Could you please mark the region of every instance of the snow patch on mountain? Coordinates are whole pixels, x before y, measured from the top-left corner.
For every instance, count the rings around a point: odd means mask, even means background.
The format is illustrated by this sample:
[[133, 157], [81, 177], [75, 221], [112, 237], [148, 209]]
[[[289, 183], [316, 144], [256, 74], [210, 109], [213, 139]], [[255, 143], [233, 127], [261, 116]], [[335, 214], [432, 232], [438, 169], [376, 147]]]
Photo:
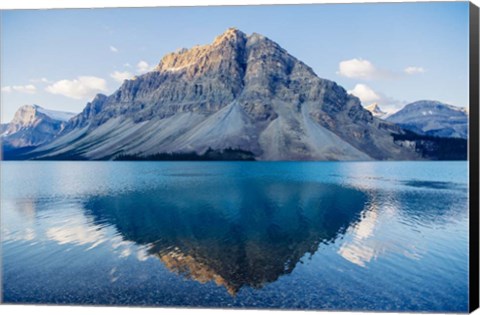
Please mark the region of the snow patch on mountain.
[[46, 109], [37, 105], [34, 105], [40, 113], [42, 113], [52, 118], [53, 119], [66, 122], [71, 118], [77, 114], [77, 113], [62, 111], [52, 110]]

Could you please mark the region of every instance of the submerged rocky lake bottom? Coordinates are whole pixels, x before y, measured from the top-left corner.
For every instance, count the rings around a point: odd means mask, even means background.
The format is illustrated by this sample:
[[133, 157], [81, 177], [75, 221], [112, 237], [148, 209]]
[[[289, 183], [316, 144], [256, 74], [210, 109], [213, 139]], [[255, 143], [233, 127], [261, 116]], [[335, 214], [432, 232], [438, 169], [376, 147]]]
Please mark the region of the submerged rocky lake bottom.
[[468, 308], [468, 162], [25, 162], [2, 162], [1, 182], [3, 303], [215, 307], [338, 310], [466, 312]]

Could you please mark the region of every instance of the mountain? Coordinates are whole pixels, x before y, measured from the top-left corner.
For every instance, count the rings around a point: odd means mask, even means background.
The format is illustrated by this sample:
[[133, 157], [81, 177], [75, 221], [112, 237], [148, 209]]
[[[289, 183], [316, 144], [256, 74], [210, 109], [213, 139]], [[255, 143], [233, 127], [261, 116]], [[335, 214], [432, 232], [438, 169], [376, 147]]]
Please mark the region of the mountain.
[[18, 109], [10, 123], [2, 125], [0, 137], [4, 150], [9, 150], [37, 146], [51, 141], [57, 134], [63, 130], [67, 120], [76, 114], [45, 109], [38, 105], [24, 105]]
[[232, 159], [246, 157], [260, 160], [326, 160], [417, 159], [421, 156], [412, 148], [394, 140], [392, 134], [402, 134], [403, 130], [394, 124], [377, 119], [361, 106], [360, 101], [334, 82], [319, 78], [312, 69], [291, 55], [276, 43], [264, 36], [256, 33], [248, 35], [232, 27], [208, 45], [184, 49], [165, 55], [153, 71], [126, 81], [110, 96], [98, 94], [86, 107], [83, 112], [69, 120], [59, 137], [31, 152], [30, 158], [49, 159], [136, 159], [197, 157], [203, 159], [207, 155], [219, 156], [228, 151]]
[[371, 105], [365, 106], [365, 109], [372, 113], [373, 116], [378, 118], [383, 119], [388, 115], [388, 113], [383, 111], [379, 106], [377, 103], [372, 103]]
[[4, 133], [8, 127], [8, 123], [4, 124], [0, 124], [0, 135]]
[[421, 135], [425, 135], [438, 137], [455, 138], [462, 138], [466, 139], [468, 135], [468, 113], [464, 109], [449, 105], [437, 101], [423, 100], [406, 105], [403, 109], [386, 118], [386, 120], [397, 124], [401, 127]]

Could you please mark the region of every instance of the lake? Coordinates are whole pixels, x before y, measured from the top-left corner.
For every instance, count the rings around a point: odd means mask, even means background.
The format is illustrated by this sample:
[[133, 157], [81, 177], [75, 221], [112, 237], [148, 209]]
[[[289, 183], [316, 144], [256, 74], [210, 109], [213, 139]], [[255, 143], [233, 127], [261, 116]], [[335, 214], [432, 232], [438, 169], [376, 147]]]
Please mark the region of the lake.
[[4, 303], [123, 305], [341, 310], [468, 312], [468, 162], [2, 162], [1, 182], [3, 297]]

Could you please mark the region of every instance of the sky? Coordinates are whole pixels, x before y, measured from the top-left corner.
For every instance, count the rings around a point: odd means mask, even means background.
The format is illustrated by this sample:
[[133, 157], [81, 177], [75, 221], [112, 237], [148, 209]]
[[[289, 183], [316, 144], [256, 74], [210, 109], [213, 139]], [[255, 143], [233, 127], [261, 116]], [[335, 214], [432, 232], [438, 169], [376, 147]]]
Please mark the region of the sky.
[[19, 10], [1, 10], [1, 123], [9, 122], [20, 105], [37, 104], [49, 109], [73, 112], [80, 112], [97, 93], [112, 94], [124, 80], [151, 70], [165, 54], [183, 48], [211, 43], [215, 37], [230, 27], [235, 27], [248, 34], [255, 32], [262, 34], [277, 42], [291, 54], [311, 67], [319, 77], [335, 81], [351, 93], [359, 97], [365, 106], [375, 102], [385, 110], [391, 111], [417, 100], [431, 99], [462, 107], [468, 106], [468, 26], [468, 2], [432, 2], [426, 3], [338, 4], [259, 6], [230, 6], [167, 8]]

